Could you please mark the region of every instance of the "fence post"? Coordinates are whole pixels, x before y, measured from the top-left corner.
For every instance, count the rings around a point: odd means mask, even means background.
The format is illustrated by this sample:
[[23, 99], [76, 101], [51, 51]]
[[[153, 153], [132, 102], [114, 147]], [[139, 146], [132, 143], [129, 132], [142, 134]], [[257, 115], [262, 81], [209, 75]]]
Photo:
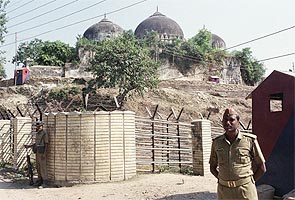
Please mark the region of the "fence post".
[[192, 126], [192, 138], [193, 166], [193, 171], [194, 175], [198, 175], [205, 176], [210, 174], [210, 170], [209, 161], [211, 146], [212, 142], [211, 135], [211, 122], [208, 120], [195, 120], [191, 122]]
[[155, 123], [153, 120], [152, 125], [152, 130], [151, 134], [152, 134], [151, 138], [152, 142], [152, 172], [155, 172]]

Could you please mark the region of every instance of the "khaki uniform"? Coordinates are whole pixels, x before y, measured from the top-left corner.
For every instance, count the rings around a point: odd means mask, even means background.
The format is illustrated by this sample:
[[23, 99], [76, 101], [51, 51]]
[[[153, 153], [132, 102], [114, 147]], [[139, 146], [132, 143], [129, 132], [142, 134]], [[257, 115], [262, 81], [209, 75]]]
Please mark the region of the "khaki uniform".
[[[42, 159], [43, 153], [39, 153], [37, 150], [36, 157], [36, 166], [38, 175], [38, 179], [47, 180], [47, 171], [46, 164], [47, 166], [46, 160], [47, 160], [47, 156], [45, 154], [45, 158], [43, 161]], [[43, 130], [36, 132], [36, 136], [35, 141], [36, 145], [44, 145], [49, 143], [48, 134]]]
[[218, 199], [245, 199], [254, 200], [258, 199], [254, 180], [253, 178], [252, 161], [257, 164], [265, 163], [265, 160], [262, 153], [255, 135], [247, 133], [243, 133], [239, 132], [236, 139], [232, 144], [226, 139], [225, 134], [214, 139], [212, 145], [210, 159], [209, 164], [217, 164], [218, 168]]

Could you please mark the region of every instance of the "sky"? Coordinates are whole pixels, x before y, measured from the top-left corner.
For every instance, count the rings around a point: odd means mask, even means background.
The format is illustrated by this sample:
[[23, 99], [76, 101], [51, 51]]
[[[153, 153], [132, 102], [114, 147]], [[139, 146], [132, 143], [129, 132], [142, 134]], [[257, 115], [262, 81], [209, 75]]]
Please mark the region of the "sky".
[[[8, 78], [12, 78], [15, 66], [10, 62], [15, 54], [17, 46], [23, 42], [28, 42], [36, 38], [46, 41], [55, 41], [59, 40], [74, 47], [77, 40], [78, 35], [82, 35], [89, 27], [103, 19], [105, 14], [107, 18], [125, 30], [135, 30], [140, 23], [156, 12], [157, 8], [159, 12], [176, 21], [183, 30], [185, 38], [188, 39], [194, 36], [204, 27], [209, 31], [221, 37], [225, 42], [229, 52], [249, 47], [253, 56], [264, 64], [267, 76], [274, 70], [284, 71], [293, 70], [295, 61], [295, 0], [181, 0], [10, 0], [10, 4], [7, 6], [6, 10], [8, 17], [7, 28], [8, 32], [5, 36], [5, 43], [0, 46], [0, 50], [6, 51], [5, 55], [7, 62], [5, 68]], [[265, 60], [265, 59], [280, 57], [275, 59]]]

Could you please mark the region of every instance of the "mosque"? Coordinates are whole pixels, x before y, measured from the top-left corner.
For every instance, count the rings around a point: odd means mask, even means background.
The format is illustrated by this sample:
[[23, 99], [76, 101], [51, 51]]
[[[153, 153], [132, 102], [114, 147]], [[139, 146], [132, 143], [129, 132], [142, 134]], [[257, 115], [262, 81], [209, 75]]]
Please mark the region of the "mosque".
[[[134, 33], [136, 37], [141, 39], [145, 38], [148, 32], [153, 31], [157, 32], [161, 40], [169, 42], [176, 38], [180, 39], [185, 40], [184, 33], [182, 29], [177, 22], [163, 14], [159, 12], [157, 7], [156, 12], [141, 22], [136, 28]], [[99, 22], [91, 26], [84, 32], [83, 37], [84, 37], [90, 40], [96, 40], [113, 39], [122, 34], [124, 30], [118, 25], [114, 23], [105, 17]], [[238, 84], [242, 83], [239, 64], [236, 60], [230, 58], [224, 62], [223, 66], [217, 66], [220, 69], [217, 75], [215, 71], [213, 75], [218, 76], [223, 82], [228, 83], [236, 83]], [[191, 76], [197, 79], [203, 80], [208, 78], [202, 76], [197, 77], [197, 74], [203, 74], [203, 72], [195, 69], [188, 74], [184, 74], [175, 66], [167, 61], [165, 65], [164, 63], [158, 70], [161, 80], [183, 77], [184, 76]], [[212, 37], [211, 44], [213, 48], [224, 49], [226, 48], [226, 43], [222, 38], [215, 34], [211, 33]], [[86, 66], [88, 64], [89, 52], [85, 51], [83, 49], [79, 51], [80, 62]]]
[[[207, 67], [202, 66], [198, 66], [198, 64], [194, 64], [192, 68], [187, 72], [183, 72], [178, 65], [173, 62], [172, 63], [167, 59], [163, 61], [158, 71], [160, 81], [161, 80], [184, 78], [190, 78], [201, 81], [208, 80], [210, 81], [218, 79], [218, 82], [238, 84], [242, 83], [240, 68], [240, 63], [232, 57], [227, 57], [220, 66], [215, 64]], [[162, 41], [170, 42], [175, 38], [185, 40], [183, 31], [177, 22], [161, 13], [157, 10], [155, 13], [143, 20], [136, 28], [134, 33], [137, 38], [145, 38], [148, 32], [153, 31], [157, 32]], [[94, 52], [91, 51], [86, 47], [80, 47], [78, 51], [78, 55], [80, 62], [78, 65], [73, 63], [66, 63], [64, 67], [52, 66], [31, 66], [32, 76], [41, 77], [70, 77], [75, 78], [88, 77], [92, 77], [91, 73], [85, 70], [89, 65], [89, 60], [94, 57]], [[124, 32], [124, 29], [105, 17], [102, 20], [86, 29], [83, 35], [83, 37], [89, 40], [96, 40], [100, 41], [106, 39], [114, 39]], [[215, 48], [224, 49], [226, 48], [226, 44], [222, 38], [217, 35], [211, 33], [212, 37], [211, 45]], [[177, 55], [170, 55], [174, 58], [177, 58]]]

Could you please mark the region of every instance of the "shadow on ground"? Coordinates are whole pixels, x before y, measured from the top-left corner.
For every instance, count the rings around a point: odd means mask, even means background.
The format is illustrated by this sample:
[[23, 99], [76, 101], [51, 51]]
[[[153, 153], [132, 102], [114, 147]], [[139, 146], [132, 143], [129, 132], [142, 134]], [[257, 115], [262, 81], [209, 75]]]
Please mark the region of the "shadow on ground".
[[169, 196], [164, 197], [157, 200], [186, 200], [190, 199], [205, 200], [216, 200], [217, 198], [217, 193], [211, 193], [207, 191], [203, 192], [200, 192], [184, 194], [177, 194]]
[[29, 183], [29, 179], [26, 175], [25, 173], [17, 171], [11, 168], [3, 168], [1, 169], [0, 170], [0, 189], [30, 189], [38, 187], [36, 186], [30, 186]]

